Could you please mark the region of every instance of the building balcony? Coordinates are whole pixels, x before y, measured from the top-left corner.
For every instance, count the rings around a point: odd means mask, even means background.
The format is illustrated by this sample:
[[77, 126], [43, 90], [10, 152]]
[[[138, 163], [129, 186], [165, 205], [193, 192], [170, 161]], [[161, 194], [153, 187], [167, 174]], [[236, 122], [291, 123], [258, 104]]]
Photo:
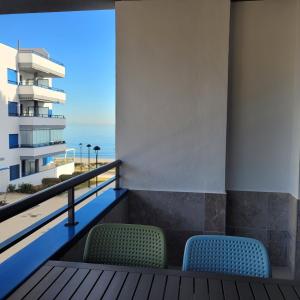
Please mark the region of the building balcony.
[[66, 124], [66, 120], [64, 116], [60, 115], [37, 114], [32, 113], [21, 113], [20, 118], [19, 125], [23, 127], [35, 127], [33, 126], [45, 127], [49, 128], [54, 127], [61, 128], [65, 128]]
[[55, 164], [54, 164], [50, 167], [44, 170], [37, 172], [26, 172], [18, 179], [14, 180], [13, 184], [21, 184], [24, 182], [29, 183], [33, 185], [36, 185], [41, 184], [42, 179], [45, 178], [58, 178], [60, 175], [65, 174], [72, 174], [74, 171], [74, 163], [73, 161], [69, 161], [59, 166]]
[[20, 158], [21, 160], [28, 159], [32, 159], [41, 157], [49, 155], [51, 156], [63, 153], [67, 150], [66, 149], [65, 141], [61, 141], [57, 142], [50, 142], [46, 144], [33, 144], [35, 145], [21, 144], [20, 147]]
[[30, 100], [30, 101], [34, 100], [38, 101], [54, 103], [65, 103], [66, 97], [66, 95], [64, 91], [60, 89], [58, 89], [51, 87], [42, 85], [38, 85], [32, 82], [21, 82], [18, 87], [19, 99], [23, 101], [26, 100]]
[[57, 77], [61, 78], [65, 77], [65, 68], [63, 64], [44, 55], [43, 54], [33, 50], [21, 49], [18, 54], [18, 62], [19, 70], [31, 73], [38, 73], [38, 76], [45, 77]]

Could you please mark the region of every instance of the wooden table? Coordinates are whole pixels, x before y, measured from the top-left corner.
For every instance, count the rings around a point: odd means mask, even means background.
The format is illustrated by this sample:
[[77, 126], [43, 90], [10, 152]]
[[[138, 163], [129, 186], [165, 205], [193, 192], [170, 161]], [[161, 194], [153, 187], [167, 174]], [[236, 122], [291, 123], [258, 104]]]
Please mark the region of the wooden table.
[[239, 299], [245, 300], [250, 299], [257, 299], [261, 300], [268, 299], [300, 299], [300, 283], [290, 281], [278, 280], [264, 280], [260, 279], [212, 274], [188, 272], [182, 272], [178, 270], [164, 270], [114, 266], [57, 261], [49, 261], [38, 270], [11, 295], [8, 299], [28, 299], [32, 300], [37, 299], [102, 299], [106, 300], [117, 299], [134, 299], [138, 300], [145, 299], [155, 300], [166, 299], [174, 300], [179, 299], [185, 300], [194, 299], [208, 300], [221, 299], [228, 299], [232, 300]]

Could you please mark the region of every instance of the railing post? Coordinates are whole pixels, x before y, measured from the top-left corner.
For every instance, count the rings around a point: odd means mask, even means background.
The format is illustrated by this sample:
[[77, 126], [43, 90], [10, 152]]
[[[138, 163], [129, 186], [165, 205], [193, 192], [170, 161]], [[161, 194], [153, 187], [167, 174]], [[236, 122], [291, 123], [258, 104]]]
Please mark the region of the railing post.
[[68, 190], [68, 222], [64, 225], [69, 226], [73, 226], [77, 224], [79, 223], [75, 221], [75, 205], [74, 207], [75, 201], [75, 192], [74, 187], [73, 187]]
[[115, 185], [115, 189], [120, 189], [120, 168], [118, 165], [116, 168], [116, 176], [115, 174], [116, 178]]

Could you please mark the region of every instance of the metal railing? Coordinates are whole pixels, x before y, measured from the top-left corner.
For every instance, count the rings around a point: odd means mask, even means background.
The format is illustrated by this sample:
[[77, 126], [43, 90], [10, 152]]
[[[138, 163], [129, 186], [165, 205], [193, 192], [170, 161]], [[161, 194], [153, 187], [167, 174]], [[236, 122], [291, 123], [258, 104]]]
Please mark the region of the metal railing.
[[[65, 213], [68, 212], [68, 220], [65, 226], [74, 226], [77, 224], [76, 219], [75, 206], [97, 193], [105, 187], [115, 182], [115, 188], [120, 189], [119, 182], [120, 177], [119, 173], [119, 169], [122, 163], [120, 160], [118, 160], [83, 174], [77, 176], [27, 197], [19, 201], [0, 208], [0, 222], [3, 222], [40, 204], [64, 192], [68, 191], [68, 203], [64, 206], [53, 212], [42, 219], [11, 237], [1, 243], [0, 244], [0, 254], [14, 245]], [[112, 169], [116, 169], [116, 175], [102, 183], [92, 188], [87, 192], [75, 199], [75, 187], [96, 177]]]
[[65, 119], [65, 116], [61, 115], [47, 114], [43, 114], [30, 112], [29, 114], [29, 112], [25, 112], [24, 114], [24, 112], [19, 115], [21, 117], [37, 117], [46, 118], [50, 118]]
[[49, 60], [53, 62], [62, 66], [64, 66], [64, 64], [54, 59], [40, 53], [38, 51], [26, 49], [21, 49], [20, 48], [19, 53], [31, 53], [37, 55], [41, 57]]
[[43, 143], [37, 144], [22, 144], [21, 143], [20, 148], [36, 148], [48, 146], [59, 145], [67, 143], [64, 141], [54, 141], [52, 142]]
[[59, 92], [65, 93], [65, 91], [61, 89], [52, 87], [45, 85], [39, 83], [32, 80], [24, 80], [26, 81], [21, 81], [19, 82], [19, 86], [34, 86], [43, 88]]

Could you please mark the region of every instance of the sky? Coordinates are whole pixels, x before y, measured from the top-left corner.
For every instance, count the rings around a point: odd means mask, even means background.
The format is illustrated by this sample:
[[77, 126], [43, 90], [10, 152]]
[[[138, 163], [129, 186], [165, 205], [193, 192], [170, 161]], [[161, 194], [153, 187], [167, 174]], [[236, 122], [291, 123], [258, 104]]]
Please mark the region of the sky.
[[62, 79], [54, 79], [53, 86], [64, 89], [67, 95], [66, 105], [54, 105], [53, 114], [62, 114], [66, 116], [68, 124], [105, 125], [113, 125], [115, 121], [115, 14], [113, 10], [96, 11], [24, 14], [10, 15], [0, 15], [0, 42], [16, 48], [19, 39], [21, 48], [45, 48], [49, 53], [51, 57], [63, 63], [66, 68], [66, 77]]

